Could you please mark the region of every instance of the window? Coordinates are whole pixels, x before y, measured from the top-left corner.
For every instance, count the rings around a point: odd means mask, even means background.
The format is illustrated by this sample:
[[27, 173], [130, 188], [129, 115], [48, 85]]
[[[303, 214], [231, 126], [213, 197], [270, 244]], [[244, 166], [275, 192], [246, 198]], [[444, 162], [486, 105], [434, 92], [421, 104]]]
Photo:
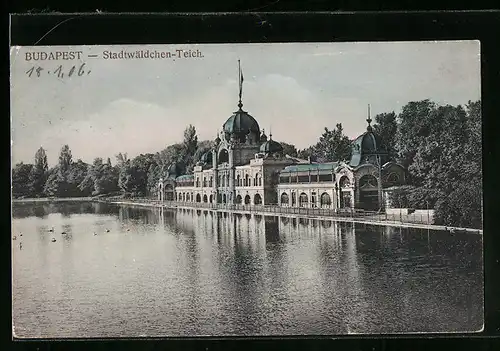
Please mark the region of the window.
[[300, 175], [302, 176], [298, 176], [298, 182], [301, 183], [309, 183], [309, 176], [307, 175]]
[[318, 182], [318, 175], [316, 174], [312, 175], [310, 175], [310, 182]]
[[281, 205], [288, 205], [289, 203], [289, 198], [287, 193], [282, 193], [281, 196]]
[[332, 174], [320, 174], [319, 177], [319, 182], [332, 182], [333, 180]]
[[290, 183], [290, 177], [288, 176], [280, 176], [279, 182], [282, 183]]

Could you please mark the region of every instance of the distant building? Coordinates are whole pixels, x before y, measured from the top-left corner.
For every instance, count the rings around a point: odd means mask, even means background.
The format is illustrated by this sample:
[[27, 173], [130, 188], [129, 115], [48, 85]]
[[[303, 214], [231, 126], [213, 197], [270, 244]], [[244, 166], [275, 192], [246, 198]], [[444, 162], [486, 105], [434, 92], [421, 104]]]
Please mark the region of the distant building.
[[160, 198], [168, 201], [254, 205], [272, 205], [292, 207], [327, 208], [331, 209], [358, 208], [368, 210], [378, 210], [384, 207], [384, 189], [388, 188], [392, 189], [405, 183], [405, 171], [402, 166], [390, 160], [379, 136], [374, 133], [369, 114], [367, 130], [353, 141], [351, 159], [347, 162], [335, 162], [317, 163], [284, 155], [282, 144], [272, 139], [271, 133], [268, 138], [255, 119], [247, 112], [242, 109], [241, 95], [242, 79], [240, 79], [240, 99], [237, 110], [228, 118], [214, 141], [212, 150], [203, 155], [191, 174], [174, 177], [177, 169], [173, 164], [168, 171], [168, 177], [160, 182]]

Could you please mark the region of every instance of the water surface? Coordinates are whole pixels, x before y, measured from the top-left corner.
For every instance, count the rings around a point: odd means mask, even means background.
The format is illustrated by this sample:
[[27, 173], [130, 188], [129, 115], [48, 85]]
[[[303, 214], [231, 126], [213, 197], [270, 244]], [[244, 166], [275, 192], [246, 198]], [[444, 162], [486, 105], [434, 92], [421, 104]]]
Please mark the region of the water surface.
[[160, 210], [84, 202], [72, 203], [14, 205], [13, 212], [13, 275], [13, 321], [17, 338], [49, 337], [53, 338], [224, 335], [322, 335], [358, 333], [462, 332], [481, 330], [483, 323], [483, 286], [482, 237], [474, 234], [449, 234], [445, 232], [414, 229], [257, 215], [241, 215], [203, 210]]

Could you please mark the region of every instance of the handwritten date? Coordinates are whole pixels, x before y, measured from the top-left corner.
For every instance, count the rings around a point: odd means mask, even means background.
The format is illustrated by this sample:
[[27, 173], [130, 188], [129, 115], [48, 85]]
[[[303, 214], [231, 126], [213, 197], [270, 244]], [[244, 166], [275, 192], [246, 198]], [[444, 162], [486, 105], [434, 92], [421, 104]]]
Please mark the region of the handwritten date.
[[85, 68], [85, 63], [79, 65], [74, 65], [70, 67], [63, 67], [63, 65], [60, 65], [55, 68], [55, 70], [51, 70], [44, 68], [40, 66], [34, 66], [25, 72], [30, 77], [40, 77], [45, 74], [46, 75], [51, 75], [59, 77], [57, 78], [62, 78], [76, 76], [80, 77], [91, 73], [91, 71]]

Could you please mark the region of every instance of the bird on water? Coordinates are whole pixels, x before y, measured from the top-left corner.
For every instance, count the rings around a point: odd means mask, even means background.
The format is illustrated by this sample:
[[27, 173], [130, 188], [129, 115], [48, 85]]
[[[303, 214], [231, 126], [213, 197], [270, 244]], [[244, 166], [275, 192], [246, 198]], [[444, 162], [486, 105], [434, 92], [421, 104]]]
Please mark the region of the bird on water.
[[51, 241], [53, 242], [56, 242], [56, 239], [54, 238], [53, 237]]
[[54, 227], [52, 227], [52, 228], [47, 231], [51, 232], [54, 232]]

